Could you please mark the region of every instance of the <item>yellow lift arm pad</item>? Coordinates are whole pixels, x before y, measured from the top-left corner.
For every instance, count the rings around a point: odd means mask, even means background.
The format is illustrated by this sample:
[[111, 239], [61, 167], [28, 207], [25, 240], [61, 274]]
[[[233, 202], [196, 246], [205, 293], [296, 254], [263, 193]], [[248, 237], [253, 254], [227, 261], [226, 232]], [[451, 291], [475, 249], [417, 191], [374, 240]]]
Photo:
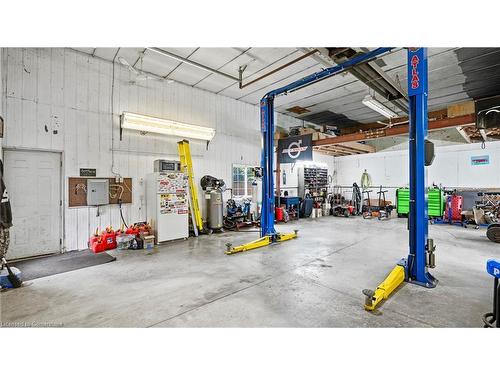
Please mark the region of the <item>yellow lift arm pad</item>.
[[365, 302], [365, 310], [371, 311], [375, 309], [380, 302], [388, 298], [393, 291], [405, 280], [405, 270], [403, 266], [397, 265], [390, 273], [386, 278], [377, 288], [374, 292], [370, 290], [364, 290], [363, 293], [366, 297]]

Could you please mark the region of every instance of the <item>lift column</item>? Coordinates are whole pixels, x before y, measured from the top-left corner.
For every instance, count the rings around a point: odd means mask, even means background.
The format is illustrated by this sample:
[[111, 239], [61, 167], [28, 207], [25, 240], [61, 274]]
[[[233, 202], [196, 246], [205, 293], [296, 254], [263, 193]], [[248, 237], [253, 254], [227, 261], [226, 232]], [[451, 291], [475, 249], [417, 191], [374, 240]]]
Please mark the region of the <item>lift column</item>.
[[427, 48], [408, 48], [408, 85], [409, 107], [409, 131], [410, 193], [409, 230], [409, 253], [406, 263], [406, 277], [407, 281], [430, 288], [437, 286], [437, 280], [428, 272], [429, 256], [433, 257], [434, 248], [432, 240], [428, 241], [428, 221], [425, 164], [426, 166], [426, 141], [428, 125], [428, 112], [427, 108], [428, 92], [428, 75]]
[[274, 226], [274, 209], [275, 205], [274, 188], [274, 173], [273, 169], [274, 147], [274, 96], [270, 95], [266, 95], [261, 101], [260, 105], [261, 117], [261, 134], [262, 152], [261, 156], [262, 178], [262, 203], [261, 226], [260, 233], [262, 237], [270, 235], [271, 236], [276, 234]]

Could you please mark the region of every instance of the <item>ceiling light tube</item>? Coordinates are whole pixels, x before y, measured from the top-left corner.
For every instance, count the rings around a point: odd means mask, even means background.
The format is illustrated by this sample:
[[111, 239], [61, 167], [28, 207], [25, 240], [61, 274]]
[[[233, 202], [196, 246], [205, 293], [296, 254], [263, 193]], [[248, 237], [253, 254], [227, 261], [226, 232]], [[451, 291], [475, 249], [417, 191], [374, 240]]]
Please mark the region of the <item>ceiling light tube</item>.
[[389, 119], [393, 118], [398, 117], [397, 113], [396, 113], [376, 99], [371, 96], [372, 95], [367, 95], [362, 101], [363, 104], [373, 110], [377, 112], [385, 117]]
[[215, 136], [215, 129], [207, 127], [200, 126], [182, 123], [180, 122], [143, 115], [127, 112], [122, 113], [120, 125], [122, 129], [136, 130], [142, 132], [154, 133], [184, 138], [199, 139], [209, 141]]

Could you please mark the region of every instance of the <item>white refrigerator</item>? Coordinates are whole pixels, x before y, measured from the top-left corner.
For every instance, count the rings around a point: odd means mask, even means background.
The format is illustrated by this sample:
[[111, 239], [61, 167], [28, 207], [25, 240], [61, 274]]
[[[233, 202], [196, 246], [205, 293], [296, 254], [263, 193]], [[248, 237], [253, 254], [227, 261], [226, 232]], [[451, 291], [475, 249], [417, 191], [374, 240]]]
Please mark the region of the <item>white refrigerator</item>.
[[179, 172], [156, 172], [146, 176], [146, 200], [147, 216], [155, 235], [156, 243], [183, 238], [187, 239], [189, 235], [188, 212], [188, 180], [186, 174]]

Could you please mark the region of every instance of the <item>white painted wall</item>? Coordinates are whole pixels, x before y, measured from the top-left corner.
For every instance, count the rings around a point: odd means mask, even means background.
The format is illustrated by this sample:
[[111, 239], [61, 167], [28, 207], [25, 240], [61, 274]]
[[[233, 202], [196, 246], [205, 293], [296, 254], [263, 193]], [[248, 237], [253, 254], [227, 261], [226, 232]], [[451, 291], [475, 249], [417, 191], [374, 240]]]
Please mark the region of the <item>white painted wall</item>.
[[129, 223], [146, 219], [145, 206], [145, 190], [142, 181], [146, 174], [153, 171], [153, 160], [160, 158], [178, 158], [176, 139], [148, 134], [143, 136], [135, 132], [125, 132], [123, 141], [119, 141], [119, 115], [125, 110], [215, 128], [216, 136], [207, 149], [205, 143], [192, 140], [191, 144], [196, 180], [207, 174], [222, 178], [230, 185], [232, 163], [260, 165], [260, 134], [258, 107], [181, 84], [156, 81], [147, 81], [131, 85], [132, 73], [119, 64], [115, 64], [114, 113], [111, 117], [111, 94], [113, 65], [109, 62], [67, 49], [10, 49], [4, 49], [2, 60], [6, 105], [5, 109], [6, 129], [4, 147], [38, 149], [63, 152], [65, 244], [66, 250], [86, 248], [88, 237], [95, 228], [111, 225], [118, 228], [120, 224], [118, 206], [108, 206], [101, 210], [101, 217], [96, 217], [96, 208], [68, 208], [67, 197], [67, 177], [79, 175], [79, 168], [97, 168], [97, 175], [103, 177], [113, 176], [111, 169], [112, 157], [111, 148], [115, 149], [115, 171], [123, 176], [133, 178], [133, 204], [124, 206], [124, 216]]
[[[433, 183], [447, 187], [500, 187], [500, 142], [488, 142], [484, 151], [479, 143], [436, 147], [436, 156], [432, 165], [426, 168], [428, 185]], [[352, 185], [353, 181], [358, 183], [365, 168], [372, 178], [372, 185], [397, 186], [408, 186], [409, 182], [408, 150], [398, 150], [371, 154], [348, 156], [335, 158], [336, 183], [342, 185]], [[471, 166], [471, 156], [481, 156], [490, 155], [490, 165]], [[389, 190], [389, 199], [395, 200], [394, 190]], [[378, 197], [374, 194], [374, 198]]]

